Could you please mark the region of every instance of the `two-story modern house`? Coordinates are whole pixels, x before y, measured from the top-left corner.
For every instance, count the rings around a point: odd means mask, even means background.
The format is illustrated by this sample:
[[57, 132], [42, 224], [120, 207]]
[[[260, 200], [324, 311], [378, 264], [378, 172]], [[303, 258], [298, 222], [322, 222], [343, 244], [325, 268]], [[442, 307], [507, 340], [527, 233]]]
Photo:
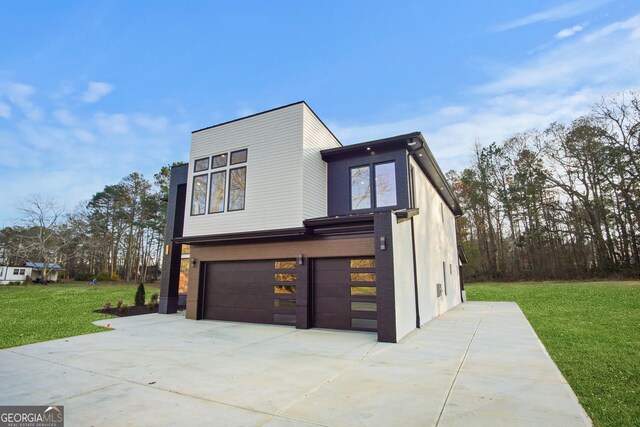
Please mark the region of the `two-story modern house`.
[[160, 301], [161, 313], [175, 313], [181, 288], [187, 288], [186, 318], [290, 325], [299, 328], [320, 328], [377, 331], [379, 341], [394, 342], [462, 301], [460, 260], [456, 242], [455, 219], [462, 211], [420, 132], [343, 146], [304, 101], [192, 132], [190, 163], [172, 168]]

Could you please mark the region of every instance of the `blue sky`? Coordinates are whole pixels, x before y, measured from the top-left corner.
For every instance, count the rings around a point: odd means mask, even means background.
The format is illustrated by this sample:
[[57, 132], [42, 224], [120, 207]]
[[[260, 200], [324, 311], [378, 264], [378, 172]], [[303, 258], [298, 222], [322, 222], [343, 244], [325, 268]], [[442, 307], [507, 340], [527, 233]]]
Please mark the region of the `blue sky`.
[[33, 193], [53, 195], [70, 210], [108, 184], [113, 184], [135, 170], [149, 178], [165, 164], [188, 158], [191, 130], [305, 99], [345, 145], [418, 130], [423, 132], [443, 170], [460, 169], [468, 165], [472, 144], [499, 141], [518, 131], [545, 126], [554, 120], [565, 121], [585, 113], [601, 96], [640, 87], [640, 3], [631, 0], [442, 2], [302, 1], [85, 1], [3, 1], [0, 18], [0, 227], [13, 224], [19, 199]]

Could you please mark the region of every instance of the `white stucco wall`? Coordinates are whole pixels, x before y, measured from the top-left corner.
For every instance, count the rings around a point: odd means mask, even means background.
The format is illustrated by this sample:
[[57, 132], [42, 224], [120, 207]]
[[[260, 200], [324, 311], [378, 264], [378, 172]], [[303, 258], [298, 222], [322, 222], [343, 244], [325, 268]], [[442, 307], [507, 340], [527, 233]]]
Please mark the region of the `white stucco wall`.
[[398, 224], [395, 215], [391, 214], [392, 226], [393, 257], [394, 273], [396, 333], [397, 341], [416, 328], [415, 290], [414, 286], [413, 265], [413, 253], [411, 239], [411, 224], [409, 220]]
[[[455, 230], [455, 217], [427, 178], [413, 159], [409, 160], [415, 171], [416, 182], [415, 186], [417, 205], [420, 211], [419, 215], [414, 217], [415, 231], [420, 319], [422, 324], [443, 313], [461, 302], [457, 248]], [[437, 297], [437, 283], [445, 284], [446, 275], [447, 296]], [[443, 261], [446, 265], [443, 273]]]

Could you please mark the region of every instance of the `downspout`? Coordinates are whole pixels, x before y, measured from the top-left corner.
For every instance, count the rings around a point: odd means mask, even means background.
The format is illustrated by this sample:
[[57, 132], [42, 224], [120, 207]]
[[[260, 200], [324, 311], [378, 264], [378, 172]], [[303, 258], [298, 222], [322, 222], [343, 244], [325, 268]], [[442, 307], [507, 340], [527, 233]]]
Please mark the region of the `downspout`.
[[[415, 237], [414, 217], [410, 217], [411, 231], [412, 254], [413, 264], [414, 290], [415, 299], [416, 321], [416, 328], [420, 328], [421, 324], [420, 318], [419, 303], [418, 277], [417, 272], [417, 261]], [[412, 154], [415, 150], [407, 152], [407, 171], [409, 178], [409, 194], [411, 198], [411, 208], [415, 208], [415, 173], [411, 175], [411, 170], [410, 159]], [[416, 143], [416, 139], [412, 142]]]

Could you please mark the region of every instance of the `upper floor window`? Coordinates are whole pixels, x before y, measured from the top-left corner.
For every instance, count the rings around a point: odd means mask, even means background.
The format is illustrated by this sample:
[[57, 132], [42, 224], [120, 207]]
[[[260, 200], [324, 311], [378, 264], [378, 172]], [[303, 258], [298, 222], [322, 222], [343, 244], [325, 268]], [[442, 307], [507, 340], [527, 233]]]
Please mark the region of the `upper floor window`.
[[372, 206], [378, 208], [398, 205], [397, 204], [396, 175], [395, 168], [395, 162], [387, 162], [373, 165], [373, 180], [375, 184], [373, 187], [375, 191], [372, 193], [372, 182], [371, 166], [364, 166], [354, 167], [350, 169], [351, 184], [351, 210], [370, 209]]
[[231, 153], [231, 165], [233, 165], [247, 162], [247, 149], [236, 151], [235, 151]]
[[219, 155], [213, 156], [212, 161], [212, 168], [217, 168], [227, 166], [227, 154], [223, 154]]
[[369, 166], [351, 168], [351, 210], [362, 209], [366, 209], [371, 208], [371, 197], [370, 174], [370, 170]]
[[206, 170], [209, 168], [209, 158], [207, 157], [208, 158], [199, 159], [195, 161], [194, 166], [194, 172], [198, 172]]
[[396, 180], [395, 171], [395, 165], [394, 161], [389, 163], [375, 164], [375, 181], [376, 191], [375, 195], [376, 201], [376, 207], [380, 207], [395, 206], [397, 203]]
[[229, 190], [229, 205], [228, 210], [230, 211], [243, 210], [245, 206], [246, 178], [246, 167], [230, 169]]
[[191, 216], [218, 213], [229, 211], [243, 210], [245, 206], [246, 183], [247, 169], [244, 165], [237, 167], [230, 168], [229, 165], [238, 165], [247, 162], [247, 148], [229, 153], [225, 153], [202, 159], [195, 160], [194, 171], [209, 170], [209, 163], [211, 159], [211, 167], [214, 171], [209, 174], [196, 175], [193, 179], [191, 210]]
[[193, 177], [192, 200], [191, 211], [191, 215], [201, 215], [205, 214], [206, 204], [208, 175], [204, 174]]

